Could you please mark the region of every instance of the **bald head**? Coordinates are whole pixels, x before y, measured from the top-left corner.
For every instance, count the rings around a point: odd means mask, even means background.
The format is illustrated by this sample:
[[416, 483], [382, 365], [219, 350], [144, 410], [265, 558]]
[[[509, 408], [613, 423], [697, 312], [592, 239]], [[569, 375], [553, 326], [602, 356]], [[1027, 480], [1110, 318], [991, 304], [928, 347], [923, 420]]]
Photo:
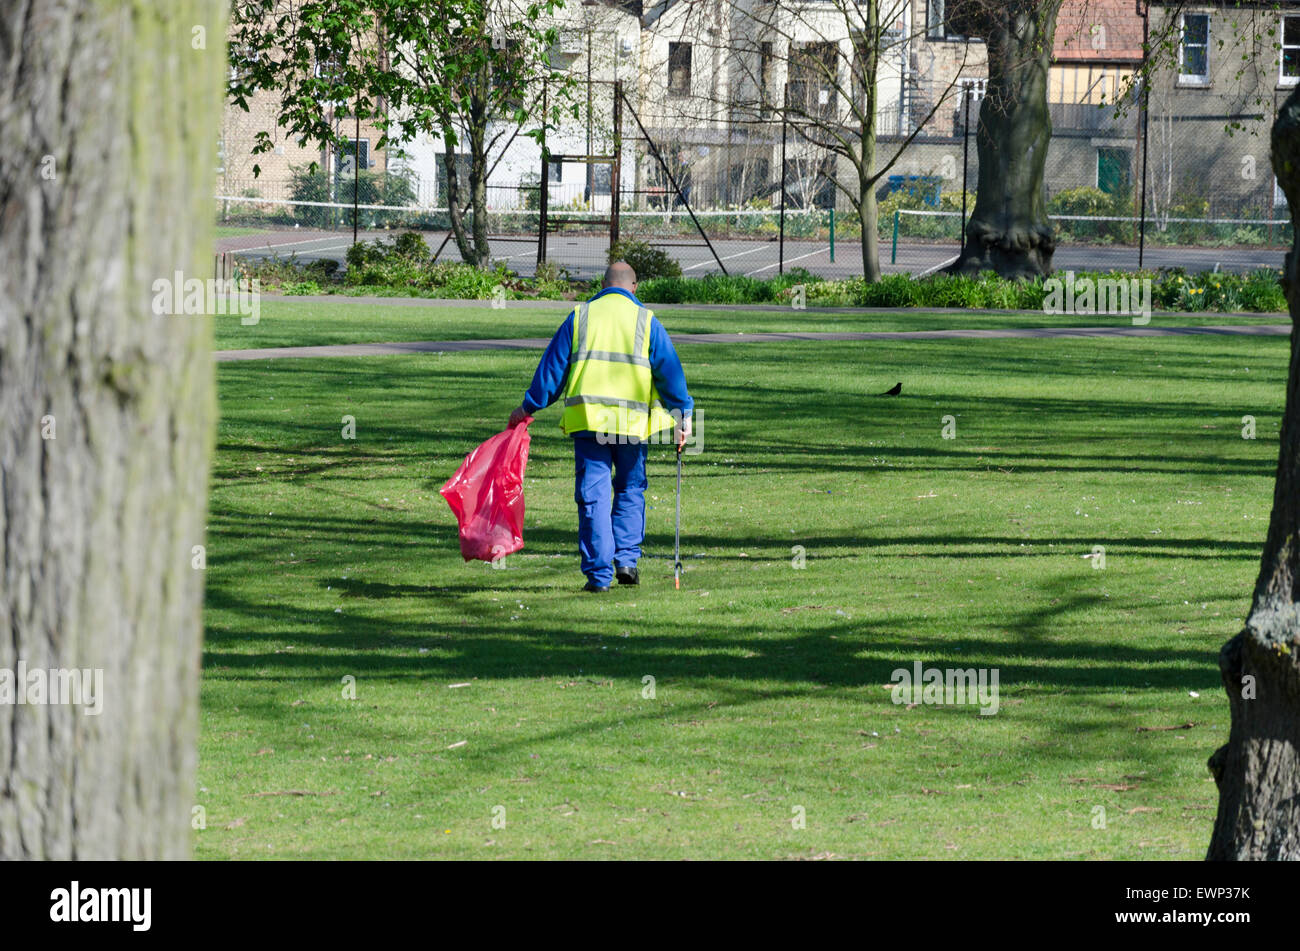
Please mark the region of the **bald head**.
[[637, 285], [635, 270], [625, 261], [617, 261], [610, 264], [605, 271], [602, 288], [618, 288], [634, 292]]

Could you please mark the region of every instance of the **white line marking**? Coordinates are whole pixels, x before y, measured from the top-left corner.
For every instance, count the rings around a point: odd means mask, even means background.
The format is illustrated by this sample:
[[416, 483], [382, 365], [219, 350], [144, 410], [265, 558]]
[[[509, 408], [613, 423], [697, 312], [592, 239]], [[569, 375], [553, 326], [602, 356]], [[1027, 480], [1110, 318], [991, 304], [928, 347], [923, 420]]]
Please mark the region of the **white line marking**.
[[924, 278], [957, 261], [960, 255], [954, 255], [951, 259], [944, 261], [937, 265], [920, 273], [917, 278]]
[[[785, 263], [788, 264], [829, 251], [829, 245], [827, 247], [792, 258], [786, 259]], [[752, 276], [766, 270], [778, 267], [781, 263], [779, 262], [745, 273], [745, 276]]]
[[288, 242], [284, 242], [273, 244], [268, 241], [265, 245], [233, 250], [229, 253], [238, 253], [242, 251], [259, 251], [264, 249], [271, 250], [298, 245], [311, 244], [323, 242], [337, 242], [341, 240], [345, 242], [336, 248], [328, 247], [317, 250], [338, 250], [351, 244], [350, 240], [343, 239], [336, 237], [325, 237]]
[[[737, 257], [754, 253], [763, 249], [765, 245], [760, 245], [749, 250], [743, 251], [728, 255], [723, 256], [719, 259], [725, 261]], [[688, 266], [682, 269], [686, 271], [706, 266], [713, 262], [712, 257]]]

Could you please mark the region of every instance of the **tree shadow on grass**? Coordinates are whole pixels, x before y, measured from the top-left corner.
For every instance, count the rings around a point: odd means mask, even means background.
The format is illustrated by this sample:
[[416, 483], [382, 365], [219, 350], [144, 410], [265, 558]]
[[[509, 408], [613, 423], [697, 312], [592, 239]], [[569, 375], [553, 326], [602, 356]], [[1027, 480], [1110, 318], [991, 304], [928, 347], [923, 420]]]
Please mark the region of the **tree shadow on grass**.
[[[620, 590], [595, 600], [571, 587], [554, 593], [538, 589], [536, 577], [502, 591], [507, 600], [553, 597], [561, 610], [505, 618], [499, 603], [472, 599], [486, 588], [474, 581], [426, 586], [331, 576], [318, 582], [342, 591], [342, 611], [250, 603], [225, 585], [209, 587], [207, 608], [223, 619], [209, 626], [205, 665], [231, 671], [274, 670], [275, 676], [329, 682], [346, 673], [432, 680], [488, 678], [584, 677], [712, 680], [843, 688], [889, 683], [892, 671], [916, 662], [947, 667], [999, 667], [1004, 685], [1025, 682], [1086, 690], [1149, 687], [1208, 690], [1218, 682], [1215, 647], [1137, 647], [1118, 638], [1079, 638], [1077, 617], [1105, 603], [1101, 595], [1077, 578], [1058, 578], [1042, 584], [1040, 597], [1020, 608], [1003, 607], [1000, 614], [946, 622], [910, 608], [882, 619], [840, 617], [815, 605], [746, 609], [765, 618], [750, 620], [693, 612], [689, 594], [663, 604], [666, 613], [649, 632], [638, 621], [601, 610], [652, 593]], [[251, 641], [293, 646], [285, 653], [240, 650]]]

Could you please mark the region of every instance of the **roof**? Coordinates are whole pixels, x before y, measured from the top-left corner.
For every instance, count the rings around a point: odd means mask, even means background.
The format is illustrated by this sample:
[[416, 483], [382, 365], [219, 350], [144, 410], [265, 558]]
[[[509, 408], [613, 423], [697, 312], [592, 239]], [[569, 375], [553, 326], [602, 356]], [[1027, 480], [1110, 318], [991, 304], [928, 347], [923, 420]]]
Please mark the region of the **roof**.
[[1142, 61], [1143, 19], [1139, 11], [1139, 0], [1064, 0], [1058, 14], [1054, 45], [1054, 60], [1058, 62], [1103, 62], [1130, 61], [1136, 63]]
[[652, 26], [670, 9], [677, 4], [680, 0], [655, 0], [655, 2], [646, 2], [640, 19], [642, 28], [647, 29]]

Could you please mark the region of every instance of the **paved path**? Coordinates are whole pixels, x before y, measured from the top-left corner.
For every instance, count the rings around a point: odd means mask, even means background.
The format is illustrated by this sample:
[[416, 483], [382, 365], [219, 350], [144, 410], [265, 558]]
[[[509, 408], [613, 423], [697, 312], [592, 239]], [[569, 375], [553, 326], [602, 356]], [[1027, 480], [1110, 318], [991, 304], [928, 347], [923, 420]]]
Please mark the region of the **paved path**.
[[[1291, 324], [1264, 325], [1169, 327], [1134, 326], [1120, 327], [961, 329], [918, 331], [846, 332], [799, 332], [676, 334], [670, 335], [675, 344], [751, 343], [781, 341], [892, 341], [962, 339], [1061, 338], [1152, 337], [1201, 335], [1238, 336], [1244, 335], [1285, 336], [1291, 332]], [[473, 340], [354, 344], [217, 351], [213, 354], [217, 362], [266, 359], [374, 356], [429, 352], [457, 352], [483, 350], [544, 349], [550, 338], [518, 338]]]

